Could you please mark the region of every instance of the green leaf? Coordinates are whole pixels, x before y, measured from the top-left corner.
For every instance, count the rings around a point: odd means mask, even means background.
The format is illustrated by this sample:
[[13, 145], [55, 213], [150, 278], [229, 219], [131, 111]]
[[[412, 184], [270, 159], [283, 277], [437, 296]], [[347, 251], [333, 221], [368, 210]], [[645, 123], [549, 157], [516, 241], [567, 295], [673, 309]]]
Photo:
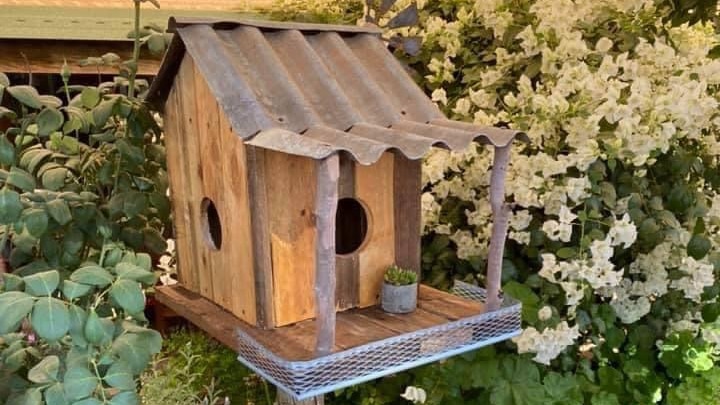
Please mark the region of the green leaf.
[[22, 276], [20, 277], [14, 274], [8, 273], [4, 273], [2, 276], [2, 283], [0, 283], [6, 291], [19, 291], [24, 289]]
[[99, 400], [95, 398], [87, 398], [80, 401], [75, 402], [71, 405], [103, 405], [103, 403]]
[[51, 386], [44, 391], [45, 403], [47, 405], [68, 405], [68, 401], [65, 397], [64, 389], [64, 385], [61, 383], [56, 383]]
[[616, 395], [611, 393], [605, 392], [601, 392], [594, 395], [591, 401], [591, 405], [620, 405], [620, 404]]
[[43, 107], [43, 104], [39, 94], [35, 88], [31, 86], [25, 85], [21, 85], [17, 86], [11, 86], [6, 88], [6, 91], [14, 98], [24, 105], [34, 109], [39, 109]]
[[68, 332], [70, 323], [68, 310], [64, 302], [54, 298], [49, 297], [39, 299], [34, 305], [31, 317], [31, 323], [33, 328], [41, 338], [51, 341], [55, 341], [64, 336]]
[[148, 365], [154, 353], [149, 345], [151, 336], [134, 333], [127, 333], [118, 337], [112, 344], [112, 352], [119, 357], [126, 361], [134, 375], [139, 375]]
[[110, 400], [109, 405], [140, 405], [140, 399], [135, 391], [125, 391], [116, 395]]
[[109, 342], [112, 338], [114, 330], [114, 326], [111, 320], [100, 318], [94, 310], [91, 310], [85, 323], [84, 334], [87, 341], [99, 345]]
[[28, 232], [33, 236], [39, 238], [46, 232], [48, 225], [49, 218], [47, 214], [44, 210], [36, 208], [31, 208], [24, 211], [22, 215], [22, 220]]
[[564, 376], [555, 372], [551, 372], [544, 378], [544, 386], [547, 393], [554, 403], [560, 405], [583, 405], [584, 401], [582, 393], [576, 377], [570, 375]]
[[51, 108], [57, 108], [55, 109], [62, 107], [63, 103], [59, 98], [51, 95], [40, 95], [39, 98], [44, 107]]
[[131, 144], [128, 140], [124, 139], [120, 139], [115, 143], [118, 149], [122, 156], [126, 159], [132, 164], [141, 164], [145, 161], [145, 156], [142, 149], [138, 147]]
[[165, 50], [165, 39], [163, 34], [152, 34], [147, 41], [148, 48], [152, 54], [157, 55], [162, 55]]
[[44, 187], [50, 190], [56, 191], [62, 188], [65, 184], [65, 182], [69, 173], [68, 169], [64, 167], [59, 167], [48, 170], [42, 174], [42, 183]]
[[28, 371], [28, 379], [35, 383], [42, 384], [57, 381], [58, 374], [60, 363], [58, 356], [53, 355], [44, 358], [32, 368]]
[[22, 394], [16, 397], [11, 397], [5, 405], [42, 405], [42, 394], [39, 388], [33, 388], [27, 390]]
[[103, 101], [98, 105], [92, 109], [92, 113], [93, 121], [96, 127], [101, 128], [106, 124], [109, 118], [112, 114], [113, 109], [116, 103], [117, 99], [112, 99]]
[[694, 234], [691, 238], [687, 246], [687, 254], [697, 260], [699, 260], [706, 256], [706, 255], [712, 246], [711, 242], [704, 236], [699, 234]]
[[63, 280], [62, 290], [63, 294], [68, 300], [73, 300], [84, 296], [88, 294], [92, 290], [92, 286], [90, 285], [78, 283], [70, 280]]
[[52, 133], [60, 129], [64, 122], [64, 117], [62, 113], [58, 110], [54, 108], [45, 108], [39, 113], [37, 117], [38, 133], [39, 136], [48, 136]]
[[35, 299], [24, 292], [12, 291], [0, 294], [0, 312], [2, 315], [0, 318], [0, 335], [2, 335], [16, 331], [22, 321], [30, 312], [34, 305]]
[[84, 367], [75, 366], [68, 369], [64, 376], [64, 386], [66, 398], [71, 401], [75, 401], [81, 399], [86, 398], [94, 392], [99, 382], [96, 376]]
[[51, 201], [46, 204], [47, 210], [50, 215], [57, 223], [61, 225], [65, 225], [72, 220], [72, 215], [68, 205], [64, 200], [60, 199], [56, 199]]
[[491, 391], [490, 397], [492, 405], [543, 405], [547, 403], [546, 391], [540, 382], [539, 372], [536, 366], [527, 360], [523, 359], [509, 357], [505, 357], [502, 361], [501, 366], [502, 376]]
[[167, 244], [166, 240], [157, 229], [150, 227], [146, 227], [143, 231], [143, 240], [144, 244], [150, 252], [157, 254], [163, 254], [167, 249]]
[[36, 182], [34, 177], [30, 173], [15, 166], [13, 166], [10, 170], [6, 183], [27, 192], [32, 191], [36, 188]]
[[703, 306], [702, 311], [702, 317], [704, 321], [708, 323], [712, 323], [716, 321], [720, 315], [720, 303], [708, 303]]
[[575, 257], [577, 253], [577, 248], [563, 247], [556, 252], [556, 256], [559, 258], [564, 259], [570, 259]]
[[29, 294], [35, 296], [50, 296], [58, 287], [60, 280], [60, 274], [56, 269], [51, 271], [48, 271], [31, 275], [24, 277], [25, 287], [25, 291]]
[[5, 224], [11, 224], [19, 220], [23, 210], [23, 205], [20, 199], [20, 195], [15, 191], [4, 188], [0, 191], [0, 223]]
[[114, 278], [108, 271], [103, 268], [96, 265], [91, 265], [80, 268], [71, 274], [70, 279], [75, 282], [101, 287], [104, 287], [111, 284]]
[[0, 138], [0, 164], [8, 166], [13, 165], [15, 162], [16, 153], [15, 152], [15, 146], [8, 140], [6, 135], [2, 135]]
[[112, 364], [103, 378], [106, 383], [112, 387], [121, 390], [133, 390], [136, 388], [133, 374], [129, 365], [120, 359]]
[[118, 275], [118, 279], [127, 279], [140, 282], [144, 284], [153, 284], [155, 281], [155, 274], [140, 267], [134, 264], [125, 262], [121, 262], [115, 267], [115, 271]]
[[74, 304], [69, 304], [69, 312], [70, 322], [69, 333], [72, 339], [73, 347], [83, 347], [87, 346], [87, 341], [84, 330], [86, 322], [88, 318], [87, 314], [84, 309]]
[[96, 87], [85, 87], [82, 91], [81, 96], [81, 100], [85, 108], [91, 109], [95, 107], [99, 103], [101, 98], [100, 93]]
[[126, 279], [121, 279], [114, 283], [110, 290], [110, 297], [128, 313], [133, 314], [141, 312], [145, 306], [145, 299], [140, 285], [137, 281]]

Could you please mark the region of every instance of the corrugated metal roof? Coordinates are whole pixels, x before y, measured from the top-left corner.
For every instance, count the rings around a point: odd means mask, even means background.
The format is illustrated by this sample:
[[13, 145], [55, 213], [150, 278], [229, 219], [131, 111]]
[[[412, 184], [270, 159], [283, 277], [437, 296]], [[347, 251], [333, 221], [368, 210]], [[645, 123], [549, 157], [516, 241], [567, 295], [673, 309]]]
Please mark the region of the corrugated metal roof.
[[427, 97], [383, 43], [376, 28], [366, 27], [247, 21], [170, 21], [177, 33], [150, 92], [150, 102], [164, 102], [185, 51], [191, 56], [228, 118], [235, 132], [249, 144], [286, 153], [321, 159], [337, 151], [346, 151], [362, 164], [373, 164], [386, 150], [396, 150], [411, 159], [420, 159], [433, 145], [457, 150], [466, 148], [473, 140], [502, 147], [517, 137], [528, 138], [520, 132], [448, 120], [431, 100]]

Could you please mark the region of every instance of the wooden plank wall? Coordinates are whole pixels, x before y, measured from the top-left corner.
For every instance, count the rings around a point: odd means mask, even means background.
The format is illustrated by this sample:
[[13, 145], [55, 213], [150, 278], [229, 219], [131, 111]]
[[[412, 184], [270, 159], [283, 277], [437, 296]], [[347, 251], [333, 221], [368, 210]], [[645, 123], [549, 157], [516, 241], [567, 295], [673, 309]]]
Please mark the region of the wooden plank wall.
[[[256, 324], [256, 307], [252, 235], [249, 204], [245, 146], [234, 133], [203, 78], [196, 70], [191, 59], [187, 56], [182, 63], [166, 108], [171, 113], [166, 117], [168, 157], [168, 161], [179, 256], [179, 281], [187, 288], [211, 300], [248, 323]], [[216, 207], [222, 228], [222, 244], [218, 249], [212, 244], [202, 212], [202, 202], [207, 197]]]
[[316, 172], [315, 161], [311, 159], [265, 150], [265, 182], [268, 205], [268, 221], [272, 256], [274, 317], [276, 326], [281, 326], [314, 317], [315, 313], [314, 293], [315, 247], [316, 236], [314, 215], [316, 184], [315, 186]]
[[[268, 218], [271, 243], [273, 275], [273, 295], [275, 326], [283, 326], [313, 317], [315, 309], [313, 293], [314, 281], [314, 252], [316, 233], [313, 217], [315, 185], [315, 162], [311, 159], [293, 156], [271, 151], [265, 151], [265, 184], [268, 203]], [[337, 256], [337, 275], [336, 302], [338, 310], [376, 305], [378, 301], [384, 272], [387, 267], [395, 262], [394, 155], [388, 152], [376, 164], [369, 166], [359, 165], [342, 157], [338, 192], [340, 198], [356, 198], [366, 209], [368, 227], [366, 239], [360, 249], [350, 254]]]
[[411, 160], [400, 154], [395, 154], [394, 167], [395, 243], [396, 264], [403, 268], [416, 271], [419, 279], [421, 273], [421, 244], [422, 222], [421, 216], [422, 174], [422, 160]]
[[394, 155], [390, 153], [385, 153], [378, 162], [370, 166], [356, 165], [355, 174], [355, 197], [368, 208], [369, 224], [366, 245], [358, 251], [359, 265], [359, 307], [375, 306], [379, 301], [385, 269], [395, 262], [394, 175]]

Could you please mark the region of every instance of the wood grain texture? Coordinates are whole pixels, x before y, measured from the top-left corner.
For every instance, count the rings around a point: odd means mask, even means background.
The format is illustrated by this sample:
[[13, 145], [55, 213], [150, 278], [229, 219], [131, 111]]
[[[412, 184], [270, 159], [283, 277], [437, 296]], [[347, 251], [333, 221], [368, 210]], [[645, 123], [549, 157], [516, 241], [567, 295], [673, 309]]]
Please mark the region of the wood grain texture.
[[[191, 59], [186, 58], [181, 65], [173, 91], [179, 107], [176, 115], [171, 114], [166, 117], [166, 126], [176, 129], [178, 142], [170, 142], [168, 152], [172, 198], [176, 216], [175, 224], [179, 235], [178, 248], [181, 264], [179, 281], [190, 289], [211, 300], [247, 322], [256, 323], [256, 316], [253, 259], [245, 148], [242, 142], [233, 132], [202, 77], [194, 67]], [[206, 198], [213, 202], [221, 224], [222, 243], [219, 249], [213, 245], [210, 237], [207, 218], [203, 211], [203, 202]]]
[[374, 165], [366, 166], [357, 165], [355, 172], [355, 189], [356, 197], [367, 207], [369, 218], [369, 227], [365, 246], [359, 252], [359, 307], [366, 307], [378, 304], [385, 269], [395, 262], [394, 209], [394, 176], [393, 172], [394, 158], [393, 153], [385, 153], [381, 159]]
[[[192, 261], [179, 271], [181, 280], [188, 278], [192, 280], [197, 292], [202, 296], [212, 299], [212, 284], [209, 274], [204, 272], [203, 257], [198, 247], [200, 243], [199, 237], [201, 233], [200, 210], [200, 168], [198, 152], [197, 135], [198, 130], [196, 116], [194, 69], [191, 59], [185, 58], [182, 63], [174, 87], [179, 101], [178, 118], [180, 137], [179, 148], [176, 155], [172, 156], [168, 155], [168, 160], [176, 160], [184, 169], [181, 174], [182, 179], [171, 177], [171, 190], [174, 203], [183, 205], [186, 223], [186, 232], [188, 236], [185, 240], [186, 244], [178, 244], [178, 250], [183, 249], [188, 252]], [[175, 178], [176, 184], [172, 183]]]
[[315, 208], [316, 176], [315, 160], [267, 150], [265, 153], [266, 191], [268, 198], [268, 221], [272, 256], [273, 278], [273, 294], [275, 325], [281, 326], [311, 318], [315, 315], [315, 305], [313, 292], [315, 274], [315, 248], [316, 238], [315, 221], [313, 214]]
[[224, 261], [224, 250], [216, 249], [210, 230], [206, 212], [208, 208], [203, 202], [207, 198], [217, 211], [222, 227], [219, 233], [226, 243], [230, 242], [225, 234], [231, 227], [229, 221], [230, 217], [223, 215], [225, 206], [223, 184], [223, 160], [220, 154], [220, 139], [219, 114], [214, 97], [205, 84], [203, 78], [193, 65], [194, 94], [196, 107], [194, 116], [197, 124], [197, 131], [194, 137], [198, 147], [197, 152], [200, 172], [199, 177], [198, 189], [193, 199], [201, 201], [201, 219], [199, 240], [201, 244], [195, 249], [201, 249], [200, 253], [203, 261], [199, 270], [201, 274], [201, 281], [209, 280], [210, 285], [204, 287], [212, 289], [212, 300], [227, 310], [232, 308], [231, 299], [232, 275], [225, 274], [225, 267], [234, 265]]
[[394, 154], [394, 210], [395, 232], [395, 248], [396, 264], [401, 267], [415, 271], [420, 279], [421, 273], [421, 235], [422, 229], [421, 214], [421, 201], [422, 185], [421, 160], [411, 160], [400, 154]]
[[[177, 285], [157, 288], [156, 296], [159, 301], [232, 349], [237, 350], [236, 330], [242, 330], [278, 356], [293, 361], [316, 359], [315, 344], [316, 324], [314, 320], [308, 320], [284, 327], [273, 329], [260, 329], [242, 321], [208, 300]], [[332, 352], [338, 352], [386, 338], [414, 332], [481, 313], [485, 309], [480, 303], [455, 296], [423, 285], [419, 290], [418, 303], [420, 308], [411, 314], [397, 315], [387, 314], [375, 307], [345, 311], [337, 314], [336, 341]]]
[[164, 127], [164, 140], [167, 152], [168, 174], [171, 186], [170, 190], [172, 198], [172, 207], [175, 241], [177, 248], [178, 272], [179, 282], [193, 292], [199, 292], [198, 273], [194, 267], [195, 263], [192, 238], [190, 214], [188, 201], [184, 192], [188, 187], [186, 180], [188, 176], [188, 168], [180, 157], [184, 142], [184, 133], [181, 124], [181, 115], [182, 107], [177, 89], [173, 88], [170, 94], [165, 108]]
[[254, 245], [251, 218], [253, 214], [250, 205], [246, 148], [242, 141], [233, 131], [227, 119], [216, 103], [215, 108], [219, 111], [220, 127], [219, 155], [216, 159], [222, 162], [222, 180], [217, 191], [221, 204], [219, 208], [220, 216], [225, 219], [223, 230], [223, 247], [220, 252], [223, 256], [218, 263], [213, 264], [221, 271], [215, 273], [226, 279], [230, 287], [225, 293], [229, 293], [232, 312], [250, 323], [257, 323], [255, 274], [254, 269]]
[[253, 255], [253, 264], [255, 281], [256, 303], [256, 314], [258, 325], [267, 328], [275, 326], [272, 281], [272, 266], [268, 216], [268, 203], [265, 184], [265, 150], [251, 146], [246, 146], [248, 181], [248, 191], [250, 203]]
[[203, 220], [202, 233], [203, 245], [198, 247], [209, 260], [201, 271], [211, 274], [214, 301], [237, 316], [251, 323], [256, 322], [252, 235], [249, 207], [245, 145], [234, 133], [203, 77], [195, 68], [195, 85], [198, 127], [198, 136], [202, 187], [203, 193], [201, 199], [208, 198], [213, 202], [220, 219], [222, 240], [219, 250], [210, 239], [207, 220]]
[[[337, 310], [340, 311], [356, 307], [359, 302], [359, 261], [357, 253], [347, 255], [337, 255], [336, 260], [337, 283], [336, 294], [336, 300]], [[338, 183], [338, 195], [340, 199], [355, 197], [355, 164], [349, 155], [342, 153], [340, 156], [340, 177]]]
[[340, 172], [339, 157], [336, 153], [316, 163], [316, 187], [315, 210], [314, 209], [317, 236], [315, 250], [315, 283], [314, 288], [315, 296], [317, 332], [315, 353], [319, 356], [331, 353], [335, 341], [336, 301], [335, 293], [336, 285], [336, 257], [335, 240], [336, 236], [335, 219], [338, 201], [338, 180]]
[[200, 124], [197, 115], [198, 108], [196, 103], [195, 68], [192, 60], [187, 56], [182, 63], [176, 81], [176, 88], [180, 96], [183, 107], [181, 117], [183, 121], [184, 135], [183, 147], [178, 158], [187, 165], [186, 180], [187, 189], [182, 191], [187, 194], [186, 199], [189, 209], [192, 237], [192, 248], [195, 256], [192, 271], [197, 272], [199, 291], [202, 296], [214, 300], [212, 274], [208, 267], [210, 265], [209, 254], [205, 246], [201, 204], [204, 192], [203, 187], [203, 171], [200, 159], [200, 142], [199, 138]]

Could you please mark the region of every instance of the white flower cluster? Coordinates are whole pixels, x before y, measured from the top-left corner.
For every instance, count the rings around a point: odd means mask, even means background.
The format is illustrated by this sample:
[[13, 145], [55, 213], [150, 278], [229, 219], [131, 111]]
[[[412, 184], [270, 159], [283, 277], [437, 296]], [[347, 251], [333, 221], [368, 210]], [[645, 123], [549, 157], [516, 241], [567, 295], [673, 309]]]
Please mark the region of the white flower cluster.
[[699, 303], [705, 287], [713, 286], [715, 280], [713, 272], [714, 268], [713, 264], [698, 261], [691, 257], [684, 257], [679, 269], [686, 275], [678, 280], [672, 280], [671, 287], [685, 292], [685, 297]]
[[[718, 45], [718, 38], [710, 24], [685, 25], [672, 28], [659, 19], [655, 21], [657, 37], [639, 40], [633, 49], [621, 51], [623, 37], [601, 37], [588, 41], [582, 27], [592, 27], [608, 11], [628, 14], [629, 19], [652, 21], [656, 14], [652, 0], [538, 0], [531, 2], [529, 19], [515, 20], [513, 3], [508, 0], [461, 0], [456, 3], [460, 13], [454, 21], [446, 21], [436, 15], [419, 28], [408, 29], [407, 33], [419, 35], [434, 52], [428, 68], [427, 84], [434, 88], [433, 99], [457, 118], [485, 125], [507, 123], [528, 133], [536, 150], [529, 156], [514, 150], [508, 172], [507, 196], [516, 204], [510, 220], [509, 238], [521, 244], [530, 244], [531, 232], [539, 228], [551, 240], [570, 244], [579, 237], [582, 228], [576, 208], [590, 198], [593, 187], [588, 171], [594, 162], [616, 160], [643, 178], [660, 153], [666, 153], [672, 146], [690, 139], [709, 153], [720, 156], [718, 101], [720, 80], [720, 60], [708, 58], [708, 51]], [[541, 277], [562, 287], [570, 315], [589, 292], [610, 302], [622, 322], [633, 323], [649, 313], [652, 303], [671, 289], [681, 291], [687, 300], [698, 302], [704, 287], [715, 282], [709, 261], [689, 258], [686, 249], [690, 235], [680, 222], [666, 217], [667, 225], [675, 228], [676, 232], [623, 268], [616, 268], [612, 257], [622, 249], [632, 249], [639, 233], [629, 214], [629, 197], [618, 199], [602, 220], [607, 226], [604, 238], [595, 237], [586, 250], [569, 244], [579, 250], [571, 260], [542, 252]], [[459, 258], [486, 254], [492, 222], [485, 192], [492, 163], [488, 149], [478, 147], [460, 155], [437, 150], [426, 161], [424, 179], [429, 187], [423, 201], [425, 229], [448, 234], [459, 247]], [[479, 24], [493, 33], [496, 39], [492, 62], [460, 67], [459, 50], [472, 45], [461, 35]], [[470, 226], [458, 230], [458, 224], [439, 224], [438, 209], [448, 197], [459, 197], [474, 207], [465, 213]], [[472, 85], [459, 94], [450, 85], [461, 69], [464, 76], [472, 75]], [[515, 76], [518, 64], [537, 59], [535, 76]], [[720, 230], [720, 196], [709, 209], [716, 225], [708, 224], [708, 229]], [[512, 25], [518, 31], [511, 49], [504, 37]], [[684, 276], [671, 282], [668, 269], [678, 269]], [[720, 236], [712, 238], [713, 249], [720, 246]], [[512, 92], [499, 89], [514, 88]]]
[[541, 332], [532, 327], [524, 329], [521, 335], [512, 340], [518, 347], [518, 353], [535, 353], [534, 361], [547, 365], [568, 347], [575, 344], [575, 341], [580, 335], [577, 324], [571, 328], [565, 320], [554, 328], [547, 328]]
[[422, 388], [413, 386], [408, 386], [403, 394], [399, 395], [403, 398], [415, 404], [424, 404], [427, 399], [427, 395], [426, 391]]
[[[620, 286], [623, 281], [624, 270], [615, 268], [611, 260], [614, 254], [614, 247], [628, 247], [634, 243], [638, 232], [626, 213], [621, 220], [617, 220], [610, 229], [606, 238], [592, 241], [589, 248], [590, 252], [590, 258], [582, 256], [578, 259], [563, 261], [558, 261], [555, 255], [550, 253], [541, 254], [543, 263], [539, 275], [549, 281], [560, 285], [566, 293], [566, 303], [571, 313], [583, 298], [587, 286], [600, 293], [610, 291], [615, 287]], [[561, 207], [561, 213], [567, 211], [566, 207]], [[561, 214], [561, 217], [571, 218], [566, 214]]]

